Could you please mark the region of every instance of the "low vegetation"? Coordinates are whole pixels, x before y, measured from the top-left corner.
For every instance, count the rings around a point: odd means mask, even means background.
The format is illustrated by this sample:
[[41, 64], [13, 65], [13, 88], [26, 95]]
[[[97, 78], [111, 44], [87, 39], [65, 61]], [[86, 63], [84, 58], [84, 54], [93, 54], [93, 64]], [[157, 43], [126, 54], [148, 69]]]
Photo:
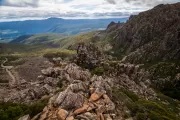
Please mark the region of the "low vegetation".
[[168, 110], [171, 108], [169, 108], [165, 105], [161, 103], [159, 103], [155, 101], [151, 101], [143, 99], [139, 99], [139, 100], [135, 102], [128, 105], [128, 107], [131, 111], [131, 116], [138, 118], [136, 119], [139, 120], [146, 120], [150, 118], [152, 120], [178, 120], [177, 114], [172, 111]]
[[179, 84], [180, 76], [180, 62], [178, 61], [169, 61], [159, 62], [158, 61], [154, 62], [148, 63], [143, 66], [141, 67], [143, 67], [150, 72], [151, 76], [151, 79], [153, 84], [155, 88], [159, 90], [166, 95], [176, 99], [179, 99], [180, 101], [180, 82]]
[[92, 74], [94, 74], [100, 76], [104, 74], [104, 72], [105, 72], [103, 67], [95, 67], [97, 68], [92, 68], [94, 69], [90, 70]]
[[63, 85], [62, 80], [63, 82], [62, 78], [59, 78], [59, 80], [57, 84], [60, 89], [64, 86]]
[[180, 102], [173, 99], [158, 92], [157, 94], [159, 99], [160, 100], [151, 100], [141, 99], [136, 95], [132, 92], [122, 88], [118, 89], [114, 89], [113, 92], [113, 99], [116, 101], [123, 102], [128, 108], [130, 110], [130, 114], [128, 113], [126, 113], [125, 117], [134, 117], [138, 120], [179, 120], [179, 118], [178, 113], [180, 112], [179, 108], [180, 106]]
[[9, 102], [4, 103], [0, 103], [0, 120], [17, 120], [22, 116], [28, 114], [30, 114], [31, 118], [32, 117], [41, 112], [46, 105], [47, 104], [47, 100], [43, 100], [43, 101], [38, 102], [30, 105], [24, 104], [9, 103]]
[[53, 58], [61, 57], [63, 59], [68, 59], [66, 58], [71, 59], [76, 53], [77, 52], [70, 50], [66, 50], [52, 49], [46, 49], [48, 50], [44, 50], [43, 53], [42, 51], [43, 57], [48, 58], [51, 62]]

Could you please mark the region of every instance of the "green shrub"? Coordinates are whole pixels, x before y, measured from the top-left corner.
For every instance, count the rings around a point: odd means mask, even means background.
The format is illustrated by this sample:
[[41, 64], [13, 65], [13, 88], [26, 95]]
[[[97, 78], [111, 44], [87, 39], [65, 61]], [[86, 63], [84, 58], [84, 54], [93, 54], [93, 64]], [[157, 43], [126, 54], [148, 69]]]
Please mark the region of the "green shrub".
[[92, 68], [91, 73], [99, 76], [103, 75], [105, 71], [104, 70], [102, 67], [97, 67], [93, 69]]
[[147, 120], [148, 118], [147, 114], [145, 113], [137, 113], [136, 116], [137, 120]]
[[166, 106], [160, 103], [153, 101], [151, 101], [140, 99], [139, 100], [135, 102], [128, 105], [128, 107], [131, 111], [133, 118], [134, 116], [138, 119], [136, 120], [144, 120], [142, 119], [146, 120], [146, 118], [150, 118], [150, 120], [178, 120], [178, 118], [174, 112], [169, 110], [170, 109]]
[[180, 101], [180, 84], [178, 78], [176, 76], [179, 72], [180, 74], [180, 61], [167, 61], [163, 62], [159, 62], [152, 64], [153, 63], [146, 65], [147, 70], [150, 72], [151, 76], [152, 82], [155, 88], [156, 88], [166, 95], [176, 99], [179, 99]]
[[23, 116], [23, 111], [21, 107], [17, 105], [18, 106], [11, 107], [13, 106], [9, 106], [7, 110], [5, 110], [5, 111], [9, 117], [10, 118], [18, 119], [22, 114]]
[[8, 114], [4, 112], [5, 111], [0, 109], [0, 120], [8, 120]]
[[59, 79], [58, 83], [58, 87], [61, 88], [63, 87], [63, 84], [61, 79]]
[[[153, 111], [150, 111], [149, 118], [151, 118], [151, 120], [174, 120], [174, 119], [172, 119], [168, 117], [160, 114]], [[176, 120], [176, 119], [175, 120]]]
[[34, 104], [30, 106], [29, 105], [30, 116], [34, 116], [42, 111], [45, 106], [46, 106], [46, 102], [39, 102]]
[[24, 104], [19, 104], [8, 102], [6, 103], [2, 102], [4, 103], [0, 103], [0, 120], [19, 120], [17, 119], [24, 115], [29, 114], [30, 114], [31, 117], [36, 115], [37, 114], [41, 112], [46, 105], [48, 101], [49, 100], [42, 100], [44, 101], [40, 101], [30, 105]]
[[137, 95], [130, 91], [125, 89], [121, 88], [121, 91], [127, 95], [131, 100], [135, 102], [136, 101], [138, 101], [139, 97]]

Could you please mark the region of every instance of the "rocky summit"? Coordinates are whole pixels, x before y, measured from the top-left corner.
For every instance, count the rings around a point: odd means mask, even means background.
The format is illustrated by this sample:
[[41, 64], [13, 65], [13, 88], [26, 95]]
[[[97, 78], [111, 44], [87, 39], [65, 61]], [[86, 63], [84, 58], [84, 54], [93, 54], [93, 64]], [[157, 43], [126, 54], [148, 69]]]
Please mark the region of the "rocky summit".
[[[111, 71], [106, 71], [104, 75], [100, 76], [98, 75], [92, 74], [92, 72], [87, 69], [81, 67], [74, 63], [68, 63], [61, 60], [58, 62], [56, 58], [53, 59], [56, 60], [54, 67], [50, 67], [42, 70], [42, 74], [38, 77], [48, 89], [46, 94], [50, 94], [54, 85], [57, 84], [57, 78], [62, 84], [62, 89], [58, 92], [53, 94], [49, 100], [48, 105], [44, 108], [42, 112], [32, 118], [32, 120], [37, 120], [35, 119], [44, 120], [46, 119], [51, 120], [79, 120], [83, 119], [88, 120], [118, 120], [122, 119], [125, 111], [120, 108], [123, 107], [123, 102], [116, 106], [117, 102], [113, 98], [112, 93], [113, 95], [113, 89], [120, 88], [129, 90], [140, 97], [146, 99], [152, 99], [150, 100], [156, 99], [156, 94], [150, 86], [150, 82], [145, 72], [142, 72], [138, 65], [118, 63], [114, 63], [114, 66], [106, 61], [100, 63], [108, 68]], [[92, 56], [97, 54], [94, 54], [90, 51], [86, 51], [90, 46], [84, 44], [80, 44], [81, 47], [78, 47], [78, 53], [75, 61], [81, 57], [83, 51], [85, 56], [84, 50], [88, 54], [89, 52]], [[30, 95], [37, 93], [42, 94], [42, 95], [38, 95], [39, 97], [43, 95], [43, 89], [42, 91], [40, 86], [37, 90], [40, 92], [34, 92], [36, 91], [35, 87], [33, 92]], [[94, 56], [92, 61], [98, 61], [99, 58]], [[94, 53], [98, 53], [98, 50], [93, 49]], [[83, 60], [90, 59], [87, 54], [86, 56], [88, 57]], [[57, 68], [57, 63], [59, 64]], [[119, 113], [121, 110], [121, 114]]]
[[[23, 54], [12, 53], [6, 54], [0, 58], [2, 70], [0, 69], [1, 74], [4, 78], [0, 90], [0, 120], [71, 120], [179, 120], [180, 118], [180, 56], [180, 3], [175, 4], [159, 5], [150, 10], [131, 16], [126, 23], [117, 22], [119, 23], [112, 22], [107, 26], [106, 30], [92, 32], [87, 38], [86, 34], [74, 37], [76, 42], [71, 43], [71, 37], [61, 39], [63, 48], [57, 49], [47, 49], [41, 48], [39, 52], [35, 53], [36, 49], [25, 58]], [[63, 50], [65, 46], [69, 50]], [[53, 41], [52, 47], [56, 41]], [[13, 79], [8, 81], [8, 79]]]

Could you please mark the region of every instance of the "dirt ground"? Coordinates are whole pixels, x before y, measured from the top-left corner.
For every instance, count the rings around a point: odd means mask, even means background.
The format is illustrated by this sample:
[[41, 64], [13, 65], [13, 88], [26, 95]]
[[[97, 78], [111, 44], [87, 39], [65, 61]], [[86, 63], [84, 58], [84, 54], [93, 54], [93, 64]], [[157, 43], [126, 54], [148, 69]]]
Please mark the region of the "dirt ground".
[[17, 78], [26, 80], [27, 82], [31, 82], [36, 81], [38, 76], [41, 75], [41, 70], [49, 67], [52, 66], [50, 62], [45, 58], [43, 57], [27, 57], [29, 58], [24, 58], [25, 61], [26, 62], [21, 65], [16, 66], [14, 69], [15, 73], [14, 71], [15, 76], [17, 76]]
[[3, 83], [3, 84], [6, 83], [8, 84], [10, 78], [5, 69], [0, 68], [0, 84]]

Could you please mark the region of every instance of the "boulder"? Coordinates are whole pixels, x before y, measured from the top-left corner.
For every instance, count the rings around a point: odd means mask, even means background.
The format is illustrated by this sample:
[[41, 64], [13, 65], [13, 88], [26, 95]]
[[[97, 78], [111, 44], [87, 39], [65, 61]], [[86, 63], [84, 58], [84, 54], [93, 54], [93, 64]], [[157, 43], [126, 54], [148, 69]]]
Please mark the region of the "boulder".
[[72, 116], [68, 117], [67, 116], [66, 120], [74, 120], [74, 117]]
[[[67, 77], [70, 77], [65, 79], [76, 80], [86, 81], [90, 79], [91, 75], [92, 74], [88, 71], [90, 70], [85, 70], [73, 63], [69, 64], [65, 67], [65, 70], [68, 75]], [[72, 82], [74, 81], [69, 81]]]
[[30, 120], [30, 116], [29, 115], [25, 115], [25, 116], [19, 118], [18, 120]]
[[84, 106], [74, 111], [73, 114], [74, 115], [82, 114], [82, 113], [86, 112], [89, 106], [88, 104], [84, 104], [86, 105], [82, 105]]
[[87, 116], [85, 117], [89, 118], [89, 120], [95, 120], [97, 117], [97, 115], [93, 113], [87, 112], [82, 115]]
[[52, 67], [49, 67], [49, 68], [41, 70], [41, 73], [46, 76], [52, 76], [55, 71], [54, 70]]
[[83, 95], [82, 95], [78, 93], [74, 93], [70, 91], [63, 91], [65, 92], [61, 92], [56, 99], [54, 103], [55, 104], [63, 109], [68, 110], [73, 109], [77, 109], [81, 107], [82, 107], [83, 103], [84, 103], [84, 99]]
[[76, 92], [77, 92], [81, 91], [86, 92], [88, 88], [88, 82], [82, 82], [78, 83], [72, 84], [69, 85], [69, 89], [71, 89], [71, 91]]
[[93, 93], [90, 98], [89, 101], [92, 102], [96, 101], [100, 99], [104, 93]]
[[55, 64], [59, 64], [62, 60], [62, 58], [60, 57], [56, 58], [53, 58], [54, 65]]
[[68, 112], [66, 110], [62, 109], [58, 109], [57, 115], [58, 119], [59, 120], [65, 120], [67, 118], [68, 114]]

